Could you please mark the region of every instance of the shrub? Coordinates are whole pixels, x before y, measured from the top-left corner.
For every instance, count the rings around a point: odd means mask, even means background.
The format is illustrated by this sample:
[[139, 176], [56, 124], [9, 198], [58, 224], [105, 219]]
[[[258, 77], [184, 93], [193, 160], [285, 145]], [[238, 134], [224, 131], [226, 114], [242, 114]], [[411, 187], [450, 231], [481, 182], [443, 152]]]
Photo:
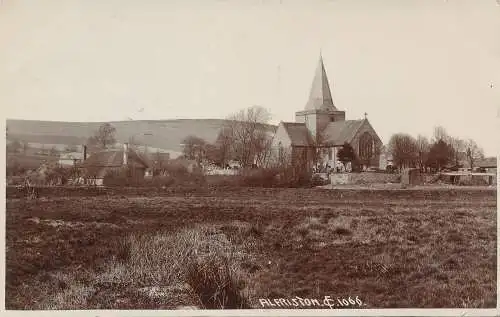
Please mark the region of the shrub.
[[199, 171], [189, 172], [182, 164], [170, 164], [160, 172], [156, 170], [158, 176], [148, 177], [144, 177], [143, 172], [129, 168], [125, 168], [109, 171], [105, 176], [102, 183], [106, 186], [135, 187], [170, 187], [174, 186], [181, 187], [191, 187], [194, 189], [204, 187], [206, 184], [205, 176]]
[[240, 171], [240, 178], [238, 183], [240, 186], [255, 187], [309, 187], [312, 185], [311, 178], [311, 173], [305, 170], [302, 170], [298, 168], [288, 167], [286, 168], [267, 168], [244, 170]]
[[240, 172], [240, 185], [244, 186], [253, 187], [273, 187], [276, 183], [276, 178], [278, 174], [278, 171], [274, 169], [245, 169]]
[[205, 308], [210, 309], [241, 309], [250, 307], [247, 301], [241, 294], [242, 284], [237, 281], [234, 274], [231, 269], [228, 259], [225, 257], [218, 257], [212, 256], [202, 261], [194, 261], [189, 264], [186, 271], [186, 278], [187, 282], [191, 287]]
[[176, 161], [170, 161], [162, 168], [162, 172], [173, 177], [186, 176], [189, 174], [187, 167]]
[[131, 235], [128, 239], [114, 242], [114, 258], [108, 265], [100, 276], [100, 281], [104, 283], [110, 282], [130, 284], [140, 287], [147, 287], [159, 285], [189, 285], [188, 291], [191, 298], [197, 299], [198, 304], [210, 309], [221, 309], [226, 308], [233, 309], [250, 307], [244, 293], [242, 272], [238, 270], [240, 265], [247, 256], [232, 245], [225, 235], [210, 227], [198, 226], [191, 229], [185, 229], [175, 233], [164, 233]]
[[127, 168], [113, 169], [108, 171], [104, 177], [103, 182], [104, 186], [131, 186], [144, 185], [144, 176], [140, 173], [131, 168]]

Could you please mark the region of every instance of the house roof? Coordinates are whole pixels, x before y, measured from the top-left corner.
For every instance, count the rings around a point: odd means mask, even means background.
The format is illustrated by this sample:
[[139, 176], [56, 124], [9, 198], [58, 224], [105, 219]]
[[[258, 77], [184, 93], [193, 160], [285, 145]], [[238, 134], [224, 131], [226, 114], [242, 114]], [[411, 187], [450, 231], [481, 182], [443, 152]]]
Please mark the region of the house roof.
[[497, 158], [495, 157], [490, 157], [478, 161], [476, 164], [478, 167], [487, 168], [496, 168], [497, 166]]
[[308, 101], [305, 107], [305, 110], [337, 110], [333, 103], [331, 92], [326, 72], [324, 65], [322, 56], [320, 56], [319, 62], [313, 80]]
[[314, 142], [310, 133], [305, 124], [306, 123], [300, 123], [282, 122], [283, 125], [290, 139], [293, 146], [308, 146], [313, 144]]
[[[91, 155], [88, 159], [83, 162], [82, 167], [118, 167], [123, 166], [123, 162], [124, 150], [112, 149], [110, 150], [105, 150], [97, 152]], [[128, 158], [129, 162], [134, 162], [145, 167], [149, 167], [149, 165], [145, 159], [141, 157], [138, 153], [131, 149], [128, 149]]]
[[362, 120], [350, 120], [333, 122], [329, 123], [323, 131], [323, 143], [330, 144], [336, 146], [340, 146], [347, 142], [351, 142], [355, 136], [357, 132], [361, 127], [364, 123], [366, 119]]

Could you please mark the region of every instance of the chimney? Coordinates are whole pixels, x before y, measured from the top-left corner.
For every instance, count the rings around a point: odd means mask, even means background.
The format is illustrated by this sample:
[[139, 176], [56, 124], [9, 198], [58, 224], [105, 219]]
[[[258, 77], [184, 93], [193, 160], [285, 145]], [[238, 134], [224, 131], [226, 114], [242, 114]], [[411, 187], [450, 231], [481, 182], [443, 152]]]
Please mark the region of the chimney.
[[128, 164], [128, 143], [124, 143], [123, 146], [123, 164], [124, 166]]
[[87, 158], [87, 146], [85, 145], [83, 145], [83, 160], [84, 162]]

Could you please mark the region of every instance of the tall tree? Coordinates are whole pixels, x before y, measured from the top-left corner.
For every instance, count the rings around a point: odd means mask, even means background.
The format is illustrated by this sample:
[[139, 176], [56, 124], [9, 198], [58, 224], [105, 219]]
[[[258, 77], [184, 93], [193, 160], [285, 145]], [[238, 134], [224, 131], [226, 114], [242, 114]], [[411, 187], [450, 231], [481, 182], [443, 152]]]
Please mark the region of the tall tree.
[[248, 166], [253, 164], [255, 160], [262, 160], [268, 150], [270, 137], [266, 131], [266, 125], [269, 121], [271, 117], [269, 112], [261, 106], [253, 106], [246, 109], [244, 109], [230, 116], [224, 128], [231, 137], [231, 149], [233, 154], [240, 163], [244, 166]]
[[467, 160], [468, 160], [470, 168], [472, 169], [474, 168], [474, 164], [477, 160], [485, 158], [484, 157], [484, 153], [483, 151], [475, 141], [471, 139], [468, 139], [465, 143]]
[[466, 159], [466, 151], [465, 142], [459, 138], [457, 137], [450, 137], [448, 143], [452, 149], [452, 151], [451, 158], [455, 165], [458, 166], [462, 160]]
[[434, 143], [431, 147], [429, 153], [428, 160], [428, 164], [433, 167], [439, 171], [444, 167], [451, 161], [453, 149], [448, 143], [441, 139]]
[[94, 135], [89, 138], [88, 143], [90, 146], [95, 147], [99, 149], [107, 149], [112, 147], [116, 142], [115, 133], [116, 135], [116, 128], [109, 123], [103, 123], [99, 128], [94, 134]]
[[389, 150], [392, 155], [393, 160], [397, 167], [401, 168], [408, 167], [412, 167], [417, 164], [418, 158], [417, 141], [411, 136], [407, 134], [400, 133], [392, 135], [388, 145]]
[[231, 158], [232, 143], [234, 138], [232, 134], [232, 129], [225, 126], [220, 129], [220, 130], [216, 140], [213, 146], [209, 146], [207, 149], [207, 154], [209, 159], [220, 166], [225, 166]]
[[421, 171], [423, 171], [425, 167], [430, 149], [430, 144], [428, 140], [425, 136], [421, 135], [418, 135], [416, 140], [417, 158], [417, 162]]
[[447, 132], [445, 128], [441, 126], [434, 127], [434, 135], [433, 142], [434, 144], [441, 140], [448, 144], [450, 150], [448, 154], [450, 155], [448, 163], [452, 163], [458, 166], [460, 162], [466, 159], [466, 152], [465, 141], [451, 135]]

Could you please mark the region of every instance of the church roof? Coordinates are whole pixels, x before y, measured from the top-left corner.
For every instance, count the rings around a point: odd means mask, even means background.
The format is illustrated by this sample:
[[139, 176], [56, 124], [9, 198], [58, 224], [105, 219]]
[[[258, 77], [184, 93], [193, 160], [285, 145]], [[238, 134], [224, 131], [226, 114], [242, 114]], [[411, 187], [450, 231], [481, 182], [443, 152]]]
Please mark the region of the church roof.
[[323, 131], [322, 134], [323, 143], [330, 144], [334, 146], [340, 146], [347, 142], [351, 142], [360, 128], [364, 124], [365, 120], [347, 120], [345, 121], [341, 121], [333, 122], [329, 123]]
[[309, 99], [306, 105], [305, 110], [337, 110], [333, 103], [331, 92], [322, 56], [320, 56], [319, 62], [317, 67], [311, 88], [310, 93]]
[[309, 146], [313, 144], [313, 141], [308, 129], [304, 123], [300, 123], [282, 122], [285, 129], [290, 139], [293, 146]]

